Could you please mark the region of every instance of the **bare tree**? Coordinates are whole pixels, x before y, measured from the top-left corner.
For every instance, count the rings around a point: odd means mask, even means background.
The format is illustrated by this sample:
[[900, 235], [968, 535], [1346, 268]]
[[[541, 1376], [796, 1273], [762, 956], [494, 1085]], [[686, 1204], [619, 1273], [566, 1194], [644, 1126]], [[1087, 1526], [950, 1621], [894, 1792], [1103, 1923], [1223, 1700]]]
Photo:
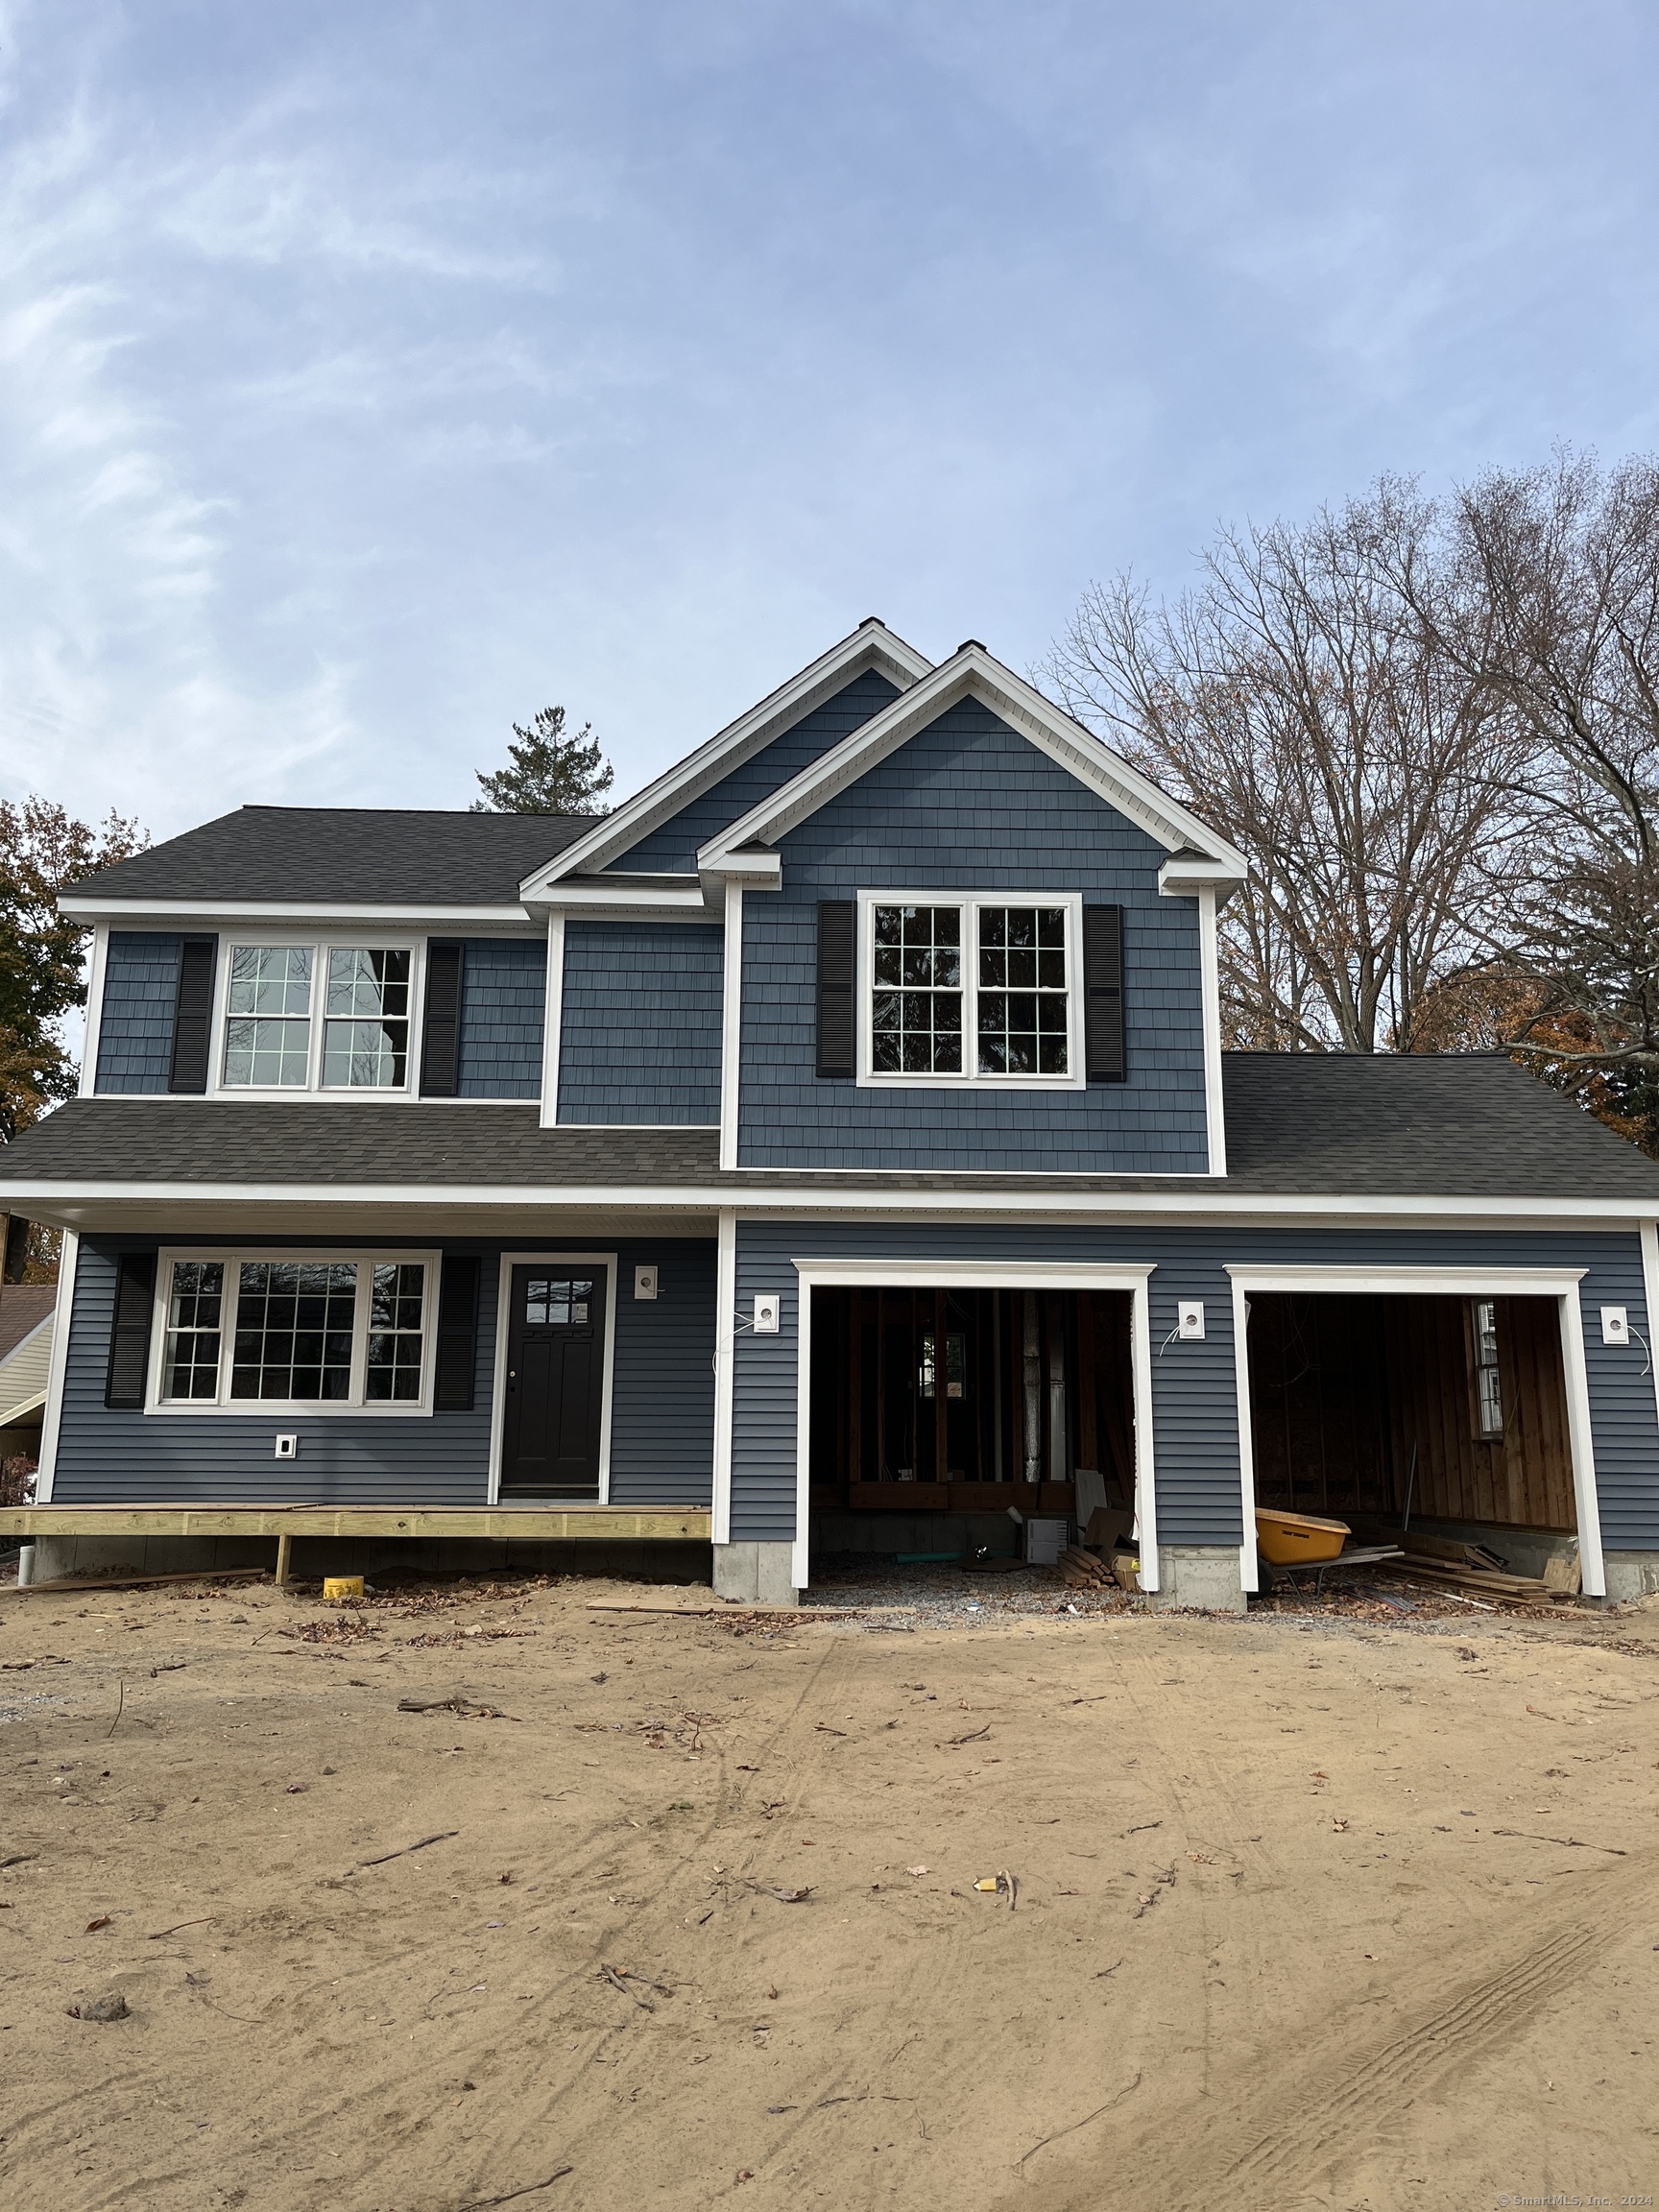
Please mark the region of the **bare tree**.
[[1172, 606], [1153, 606], [1128, 577], [1090, 589], [1046, 669], [1069, 708], [1232, 840], [1251, 862], [1251, 879], [1222, 916], [1222, 1015], [1230, 1044], [1270, 1049], [1411, 1050], [1434, 991], [1482, 951], [1471, 916], [1501, 881], [1510, 842], [1515, 731], [1496, 707], [1486, 672], [1448, 654], [1397, 579], [1429, 571], [1439, 557], [1435, 510], [1405, 484], [1382, 482], [1365, 498], [1299, 525], [1223, 533], [1205, 557], [1203, 583]]

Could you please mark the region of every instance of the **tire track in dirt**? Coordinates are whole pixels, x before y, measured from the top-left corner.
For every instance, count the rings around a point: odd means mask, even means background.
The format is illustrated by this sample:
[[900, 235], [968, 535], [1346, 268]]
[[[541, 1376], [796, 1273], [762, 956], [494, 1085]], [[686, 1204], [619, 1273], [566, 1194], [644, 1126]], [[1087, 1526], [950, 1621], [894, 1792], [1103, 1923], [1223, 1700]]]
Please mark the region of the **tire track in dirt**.
[[[1202, 2098], [1183, 2097], [1139, 2116], [1133, 2132], [1113, 2144], [1114, 2170], [1135, 2173], [1138, 2212], [1190, 2212], [1193, 2204], [1232, 2200], [1244, 2206], [1281, 2204], [1337, 2187], [1345, 2159], [1376, 2143], [1380, 2122], [1522, 2036], [1547, 2008], [1629, 1933], [1633, 1916], [1650, 1905], [1654, 1854], [1631, 1865], [1579, 1878], [1568, 1902], [1531, 1908], [1520, 1932], [1513, 1919], [1464, 1949], [1460, 1960], [1415, 1969], [1408, 2003], [1397, 2008], [1392, 2023], [1339, 2016], [1239, 2055]], [[1094, 2212], [1100, 2198], [1099, 2167], [1074, 2164], [1068, 2173], [1029, 2183], [998, 2200], [997, 2212]]]

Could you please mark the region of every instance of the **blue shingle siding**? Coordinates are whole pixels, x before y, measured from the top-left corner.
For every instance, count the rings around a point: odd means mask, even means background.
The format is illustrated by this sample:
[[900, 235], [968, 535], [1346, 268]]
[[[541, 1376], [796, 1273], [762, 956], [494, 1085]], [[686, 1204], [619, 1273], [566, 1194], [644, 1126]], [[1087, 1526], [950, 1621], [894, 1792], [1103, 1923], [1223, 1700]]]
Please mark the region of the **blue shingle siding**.
[[[56, 1503], [205, 1501], [224, 1503], [319, 1503], [380, 1505], [477, 1505], [487, 1501], [500, 1248], [448, 1239], [443, 1249], [480, 1253], [482, 1262], [475, 1400], [472, 1411], [379, 1418], [373, 1415], [149, 1414], [108, 1410], [103, 1402], [118, 1254], [156, 1246], [157, 1238], [87, 1238], [80, 1246], [53, 1496]], [[708, 1505], [711, 1489], [714, 1249], [713, 1240], [663, 1238], [618, 1244], [610, 1499], [614, 1503]], [[635, 1265], [658, 1264], [662, 1287], [656, 1303], [632, 1298]], [[279, 1427], [299, 1431], [300, 1458], [276, 1463], [272, 1439]], [[533, 1248], [553, 1251], [557, 1242], [543, 1238]], [[279, 1248], [303, 1249], [304, 1238]]]
[[564, 998], [560, 1035], [559, 1122], [577, 1124], [712, 1125], [718, 1122], [720, 1094], [722, 929], [694, 925], [609, 923], [575, 919], [566, 923]]
[[[746, 1166], [927, 1167], [1202, 1173], [1208, 1170], [1197, 902], [1160, 896], [1156, 879], [1166, 851], [974, 700], [959, 703], [781, 841], [783, 891], [745, 897], [739, 1164]], [[1060, 891], [1123, 906], [1128, 1081], [1072, 1092], [869, 1088], [815, 1076], [814, 1007], [817, 902], [851, 899], [861, 889]]]
[[182, 940], [179, 934], [111, 930], [108, 940], [95, 1085], [97, 1093], [112, 1094], [155, 1094], [168, 1092], [176, 1003]]
[[[979, 1225], [956, 1223], [810, 1221], [738, 1224], [737, 1310], [748, 1310], [758, 1292], [782, 1293], [781, 1330], [775, 1338], [740, 1332], [735, 1339], [732, 1536], [734, 1541], [787, 1541], [795, 1535], [797, 1259], [854, 1257], [1002, 1261], [1032, 1260], [1154, 1264], [1149, 1286], [1158, 1534], [1161, 1545], [1238, 1545], [1242, 1518], [1229, 1264], [1545, 1267], [1585, 1270], [1580, 1289], [1603, 1545], [1609, 1550], [1659, 1548], [1659, 1411], [1642, 1353], [1600, 1344], [1599, 1307], [1622, 1304], [1650, 1342], [1636, 1233], [1231, 1229]], [[1206, 1338], [1169, 1343], [1180, 1298], [1205, 1301]]]
[[697, 850], [900, 696], [896, 685], [870, 670], [848, 685], [623, 854], [613, 865], [624, 871], [695, 871]]
[[463, 1098], [527, 1099], [539, 1097], [541, 1090], [546, 976], [546, 947], [544, 939], [474, 939], [466, 941], [460, 1030], [458, 1093]]

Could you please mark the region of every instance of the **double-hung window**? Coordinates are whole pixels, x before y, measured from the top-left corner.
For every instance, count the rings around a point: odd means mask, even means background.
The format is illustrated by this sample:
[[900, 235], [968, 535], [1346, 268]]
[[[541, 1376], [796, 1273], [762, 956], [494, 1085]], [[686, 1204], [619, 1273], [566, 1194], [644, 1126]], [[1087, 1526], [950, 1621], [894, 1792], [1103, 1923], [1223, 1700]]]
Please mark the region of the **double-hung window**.
[[282, 1091], [408, 1091], [415, 953], [410, 948], [263, 943], [231, 945], [227, 967], [222, 1087]]
[[160, 1323], [151, 1401], [155, 1409], [429, 1411], [439, 1264], [434, 1255], [350, 1253], [264, 1254], [213, 1252], [162, 1254], [157, 1286]]
[[911, 895], [867, 892], [860, 899], [861, 1080], [872, 1083], [975, 1084], [998, 1087], [1080, 1088], [1085, 1078], [1081, 1046], [1079, 957], [1081, 902], [1066, 895]]

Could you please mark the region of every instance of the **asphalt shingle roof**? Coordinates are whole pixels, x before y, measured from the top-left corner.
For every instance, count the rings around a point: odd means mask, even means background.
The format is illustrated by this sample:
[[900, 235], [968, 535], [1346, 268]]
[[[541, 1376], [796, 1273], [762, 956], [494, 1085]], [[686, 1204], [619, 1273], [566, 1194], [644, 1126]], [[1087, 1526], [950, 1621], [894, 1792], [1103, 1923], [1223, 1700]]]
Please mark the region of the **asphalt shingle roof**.
[[589, 817], [403, 809], [294, 808], [251, 805], [105, 869], [74, 887], [74, 896], [115, 900], [289, 901], [299, 903], [496, 905], [516, 902], [520, 882], [591, 826]]
[[[436, 1185], [496, 1188], [723, 1187], [732, 1192], [861, 1188], [972, 1191], [1030, 1189], [1031, 1177], [966, 1170], [845, 1173], [720, 1169], [713, 1129], [541, 1128], [536, 1105], [173, 1099], [77, 1099], [51, 1115], [0, 1155], [0, 1192], [10, 1181], [305, 1186]], [[1219, 1187], [1192, 1178], [1073, 1174], [1043, 1176], [1044, 1191], [1160, 1193], [1197, 1200], [1212, 1187], [1233, 1194], [1647, 1200], [1659, 1214], [1659, 1166], [1522, 1070], [1503, 1058], [1367, 1058], [1332, 1055], [1226, 1055], [1224, 1065], [1230, 1174]]]

